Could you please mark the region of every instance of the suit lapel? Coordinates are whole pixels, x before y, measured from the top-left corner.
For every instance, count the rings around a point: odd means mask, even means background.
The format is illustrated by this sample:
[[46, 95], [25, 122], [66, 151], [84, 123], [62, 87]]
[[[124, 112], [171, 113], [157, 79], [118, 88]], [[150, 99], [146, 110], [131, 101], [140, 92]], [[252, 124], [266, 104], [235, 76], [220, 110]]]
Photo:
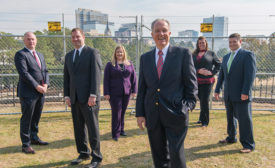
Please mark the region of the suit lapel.
[[[77, 61], [75, 65], [73, 64], [75, 70], [76, 72], [78, 68], [81, 64], [81, 63], [84, 59], [86, 50], [86, 46], [84, 46], [79, 56], [80, 56], [78, 62]], [[74, 52], [73, 53], [74, 55]]]
[[229, 73], [229, 75], [232, 70], [233, 68], [234, 70], [234, 68], [237, 64], [241, 56], [241, 54], [242, 50], [240, 49], [233, 60], [230, 68]]
[[167, 68], [168, 69], [170, 68], [168, 67], [170, 63], [170, 61], [173, 56], [172, 48], [173, 47], [169, 46], [165, 60], [163, 66], [162, 72], [160, 78], [160, 80], [162, 80], [167, 72]]
[[[27, 54], [27, 56], [31, 59], [29, 59], [33, 65], [40, 69], [39, 65], [37, 64], [39, 63], [37, 63], [35, 58], [29, 50], [25, 48], [25, 50]], [[39, 57], [41, 63], [41, 60], [39, 56], [37, 57]], [[38, 53], [36, 54], [38, 55]], [[41, 66], [42, 66], [42, 65], [41, 64]]]
[[153, 74], [153, 76], [159, 80], [157, 71], [156, 62], [155, 55], [156, 49], [152, 50], [152, 51], [149, 56], [149, 65], [153, 65], [152, 68], [153, 66], [153, 70], [151, 71]]

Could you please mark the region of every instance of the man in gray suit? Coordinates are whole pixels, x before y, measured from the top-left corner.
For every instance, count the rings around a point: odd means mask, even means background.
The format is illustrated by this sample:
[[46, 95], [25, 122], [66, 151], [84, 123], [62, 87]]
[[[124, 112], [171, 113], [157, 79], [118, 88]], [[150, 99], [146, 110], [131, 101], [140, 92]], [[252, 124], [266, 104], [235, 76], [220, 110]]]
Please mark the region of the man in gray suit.
[[24, 43], [25, 47], [21, 50], [16, 53], [14, 59], [16, 68], [19, 74], [19, 80], [17, 90], [18, 97], [20, 97], [21, 108], [22, 112], [22, 116], [20, 122], [20, 135], [22, 143], [22, 152], [29, 154], [34, 154], [35, 152], [30, 145], [48, 145], [48, 142], [42, 141], [38, 136], [38, 126], [40, 119], [44, 103], [45, 98], [44, 94], [48, 91], [47, 90], [49, 83], [49, 79], [48, 72], [43, 55], [36, 50], [37, 39], [35, 35], [31, 32], [26, 32], [24, 35]]
[[168, 21], [164, 19], [156, 19], [151, 26], [151, 34], [156, 44], [156, 48], [142, 55], [140, 59], [139, 84], [136, 105], [136, 114], [138, 126], [142, 129], [146, 126], [148, 130], [148, 134], [152, 153], [154, 164], [156, 168], [186, 168], [186, 163], [184, 153], [184, 141], [187, 132], [189, 117], [189, 111], [195, 107], [197, 91], [197, 86], [196, 73], [191, 53], [188, 49], [179, 47], [172, 46], [169, 44], [170, 36], [170, 25]]
[[[76, 165], [89, 158], [90, 153], [91, 153], [92, 159], [91, 164], [87, 166], [93, 168], [97, 168], [102, 160], [102, 155], [100, 151], [100, 143], [99, 132], [98, 115], [100, 104], [100, 90], [101, 72], [102, 64], [99, 52], [95, 49], [85, 46], [85, 36], [82, 30], [78, 28], [74, 28], [71, 33], [71, 37], [72, 43], [75, 49], [66, 54], [65, 58], [64, 73], [64, 93], [66, 104], [71, 107], [74, 130], [75, 139], [78, 153], [80, 154], [79, 157], [71, 162], [72, 165]], [[87, 138], [89, 138], [89, 141], [92, 152], [88, 148]], [[88, 137], [86, 132], [88, 132]]]
[[255, 144], [253, 136], [252, 119], [251, 103], [252, 99], [252, 90], [253, 82], [255, 78], [256, 70], [256, 59], [254, 54], [250, 51], [242, 49], [241, 46], [242, 41], [240, 35], [236, 33], [229, 35], [229, 47], [232, 51], [230, 53], [224, 56], [221, 67], [215, 91], [215, 97], [218, 101], [220, 92], [223, 82], [224, 84], [224, 99], [226, 108], [227, 120], [227, 131], [228, 135], [226, 139], [220, 141], [218, 142], [224, 144], [229, 143], [233, 143], [237, 142], [236, 135], [237, 119], [239, 123], [240, 141], [243, 147], [240, 151], [242, 153], [249, 153], [255, 149]]

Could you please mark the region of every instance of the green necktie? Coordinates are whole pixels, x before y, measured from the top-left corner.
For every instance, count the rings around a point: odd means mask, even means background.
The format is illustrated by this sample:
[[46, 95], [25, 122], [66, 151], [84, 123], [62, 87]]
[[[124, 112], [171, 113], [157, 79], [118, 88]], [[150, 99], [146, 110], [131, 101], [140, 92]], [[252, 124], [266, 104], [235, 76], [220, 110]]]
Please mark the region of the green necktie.
[[231, 53], [227, 66], [228, 66], [227, 71], [228, 69], [228, 73], [229, 73], [231, 65], [232, 64], [235, 52], [234, 51], [232, 52]]

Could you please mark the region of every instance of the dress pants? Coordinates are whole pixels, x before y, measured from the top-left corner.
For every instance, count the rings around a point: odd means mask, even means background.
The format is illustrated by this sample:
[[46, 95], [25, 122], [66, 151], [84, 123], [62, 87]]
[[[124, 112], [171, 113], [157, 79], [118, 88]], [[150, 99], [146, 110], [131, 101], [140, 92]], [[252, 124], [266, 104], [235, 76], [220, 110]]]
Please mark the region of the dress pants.
[[[181, 122], [182, 118], [177, 116], [171, 116], [171, 115], [175, 115], [168, 112], [160, 103], [159, 108], [159, 120], [156, 126], [152, 129], [148, 129], [148, 134], [151, 150], [155, 168], [186, 168], [186, 162], [184, 152], [184, 141], [187, 133], [188, 127], [188, 123]], [[172, 127], [171, 124], [167, 120], [168, 116], [170, 119], [173, 117], [176, 124], [177, 123], [182, 123]], [[184, 117], [188, 117], [188, 115]]]
[[124, 133], [124, 119], [126, 110], [130, 99], [130, 95], [126, 95], [118, 96], [111, 95], [110, 98], [110, 103], [112, 111], [112, 138], [116, 138], [120, 137], [120, 134], [123, 133]]
[[[90, 151], [88, 147], [88, 143], [87, 141], [88, 137], [89, 139], [90, 146], [92, 150], [91, 157], [92, 155], [92, 161], [96, 161], [100, 162], [102, 159], [102, 155], [100, 151], [100, 139], [99, 130], [98, 115], [100, 104], [100, 102], [96, 102], [97, 105], [93, 107], [89, 107], [87, 103], [83, 104], [76, 100], [75, 104], [71, 104], [72, 115], [74, 130], [75, 139], [78, 153], [83, 156], [84, 155], [90, 155]], [[88, 131], [88, 136], [87, 134]]]
[[27, 147], [31, 145], [30, 144], [31, 140], [38, 140], [38, 126], [40, 119], [43, 107], [45, 97], [41, 94], [31, 98], [25, 97], [20, 97], [21, 108], [22, 114], [20, 121], [20, 135], [23, 147]]
[[209, 99], [212, 87], [213, 84], [199, 84], [198, 87], [198, 96], [200, 100], [200, 115], [199, 120], [201, 121], [202, 125], [206, 125], [206, 127], [209, 123]]
[[253, 136], [252, 114], [251, 106], [251, 102], [249, 101], [233, 102], [229, 100], [225, 101], [227, 118], [227, 132], [228, 134], [227, 141], [232, 141], [236, 140], [236, 137], [237, 119], [239, 124], [240, 141], [243, 147], [246, 148], [253, 150], [255, 148], [255, 144]]

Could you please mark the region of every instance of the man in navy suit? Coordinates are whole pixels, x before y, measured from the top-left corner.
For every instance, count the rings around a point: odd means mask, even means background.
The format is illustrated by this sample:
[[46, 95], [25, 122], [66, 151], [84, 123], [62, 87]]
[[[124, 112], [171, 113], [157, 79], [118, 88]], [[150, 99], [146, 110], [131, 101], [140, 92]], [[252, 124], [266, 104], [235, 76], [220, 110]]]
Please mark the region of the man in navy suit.
[[220, 92], [223, 82], [224, 84], [224, 99], [226, 108], [227, 120], [227, 131], [228, 135], [226, 139], [220, 141], [218, 142], [223, 144], [230, 143], [234, 143], [237, 141], [236, 136], [237, 119], [239, 123], [240, 141], [243, 147], [240, 151], [242, 153], [249, 153], [255, 149], [255, 144], [253, 136], [252, 115], [251, 105], [252, 97], [252, 90], [253, 82], [255, 78], [256, 70], [256, 59], [254, 54], [250, 51], [242, 49], [241, 46], [242, 41], [240, 36], [237, 32], [229, 36], [229, 47], [232, 51], [230, 53], [224, 56], [215, 91], [215, 97], [218, 101]]
[[156, 44], [156, 48], [142, 55], [140, 59], [139, 84], [136, 105], [136, 114], [138, 126], [142, 129], [144, 129], [144, 124], [147, 128], [154, 164], [156, 168], [186, 168], [186, 163], [184, 153], [184, 141], [187, 132], [189, 117], [189, 111], [195, 107], [197, 91], [196, 71], [193, 62], [192, 54], [188, 49], [179, 47], [172, 46], [169, 44], [170, 36], [170, 25], [168, 21], [164, 19], [156, 19], [151, 26], [151, 34]]
[[47, 91], [49, 80], [48, 72], [43, 55], [35, 50], [37, 42], [36, 36], [31, 32], [26, 32], [24, 35], [24, 43], [25, 47], [21, 50], [16, 53], [14, 59], [16, 68], [19, 74], [19, 80], [17, 93], [20, 98], [21, 108], [22, 112], [22, 116], [20, 122], [20, 135], [22, 143], [22, 152], [29, 154], [29, 153], [34, 154], [35, 152], [29, 144], [38, 145], [48, 145], [48, 143], [41, 140], [38, 136], [38, 125], [42, 111], [45, 97], [44, 95]]

